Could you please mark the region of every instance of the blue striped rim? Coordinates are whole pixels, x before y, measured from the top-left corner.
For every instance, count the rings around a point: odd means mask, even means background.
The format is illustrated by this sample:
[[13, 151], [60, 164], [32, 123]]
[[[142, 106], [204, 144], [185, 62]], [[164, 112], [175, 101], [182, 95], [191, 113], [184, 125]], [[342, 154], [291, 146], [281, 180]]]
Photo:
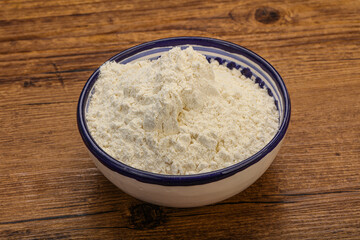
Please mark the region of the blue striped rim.
[[87, 100], [99, 73], [99, 68], [92, 74], [86, 83], [80, 95], [77, 110], [77, 123], [80, 134], [85, 144], [93, 155], [103, 164], [110, 169], [118, 173], [145, 183], [169, 186], [184, 186], [197, 185], [209, 183], [223, 179], [235, 174], [247, 168], [261, 160], [265, 156], [275, 148], [284, 137], [289, 124], [291, 108], [289, 95], [285, 85], [282, 79], [276, 70], [265, 60], [248, 49], [232, 43], [217, 39], [198, 37], [180, 37], [176, 38], [169, 38], [157, 40], [141, 44], [128, 49], [110, 58], [109, 61], [121, 61], [129, 58], [144, 51], [155, 48], [168, 48], [181, 45], [190, 45], [205, 46], [220, 49], [229, 53], [238, 54], [258, 64], [262, 68], [258, 71], [264, 71], [270, 76], [276, 84], [278, 90], [283, 98], [284, 106], [283, 120], [280, 125], [278, 133], [275, 136], [263, 149], [247, 159], [226, 168], [206, 173], [190, 175], [165, 175], [148, 172], [131, 167], [116, 160], [104, 152], [95, 142], [90, 135], [86, 125], [85, 116], [85, 112], [87, 105]]

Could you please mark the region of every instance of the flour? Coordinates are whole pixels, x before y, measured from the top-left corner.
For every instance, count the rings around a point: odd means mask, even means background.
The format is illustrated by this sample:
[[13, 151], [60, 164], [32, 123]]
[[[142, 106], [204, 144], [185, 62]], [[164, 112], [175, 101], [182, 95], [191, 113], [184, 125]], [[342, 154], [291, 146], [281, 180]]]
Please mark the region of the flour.
[[159, 59], [152, 61], [142, 61], [131, 63], [125, 65], [114, 62], [107, 62], [100, 69], [100, 75], [95, 85], [95, 91], [92, 96], [86, 117], [88, 128], [93, 138], [100, 147], [112, 157], [126, 164], [136, 168], [156, 173], [176, 175], [183, 175], [207, 172], [226, 167], [232, 165], [249, 157], [264, 147], [274, 136], [278, 129], [278, 112], [274, 104], [274, 99], [268, 95], [266, 90], [262, 89], [251, 80], [243, 77], [238, 69], [230, 70], [214, 61], [209, 64], [205, 57], [189, 47], [184, 50], [176, 47], [162, 55]]

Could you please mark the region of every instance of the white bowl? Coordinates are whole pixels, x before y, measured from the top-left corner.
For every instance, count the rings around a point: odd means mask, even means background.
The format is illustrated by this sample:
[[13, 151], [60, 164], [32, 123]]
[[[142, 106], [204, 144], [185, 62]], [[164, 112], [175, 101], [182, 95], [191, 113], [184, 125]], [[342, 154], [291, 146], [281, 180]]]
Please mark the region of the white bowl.
[[85, 85], [79, 99], [77, 113], [78, 128], [91, 157], [98, 168], [109, 180], [125, 192], [134, 197], [147, 202], [159, 205], [173, 207], [193, 207], [206, 205], [218, 202], [228, 198], [244, 190], [258, 179], [268, 168], [277, 154], [286, 133], [290, 119], [290, 100], [285, 84], [275, 69], [261, 57], [247, 49], [232, 43], [216, 39], [196, 37], [181, 37], [157, 40], [133, 47], [114, 56], [108, 61], [115, 61], [123, 64], [146, 59], [156, 59], [164, 52], [168, 51], [175, 46], [191, 46], [209, 59], [214, 59], [231, 69], [236, 68], [261, 87], [266, 88], [270, 96], [274, 97], [274, 103], [279, 111], [279, 130], [271, 141], [262, 149], [252, 156], [234, 165], [218, 170], [206, 173], [190, 175], [165, 175], [148, 172], [134, 168], [114, 159], [102, 150], [91, 137], [87, 127], [85, 116], [94, 85], [99, 75], [99, 68], [94, 72]]

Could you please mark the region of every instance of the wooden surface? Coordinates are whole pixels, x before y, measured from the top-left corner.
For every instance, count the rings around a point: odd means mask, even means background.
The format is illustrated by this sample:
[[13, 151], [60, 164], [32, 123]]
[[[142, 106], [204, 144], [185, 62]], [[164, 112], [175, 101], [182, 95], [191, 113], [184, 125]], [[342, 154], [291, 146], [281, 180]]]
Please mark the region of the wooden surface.
[[[360, 239], [360, 4], [360, 0], [328, 1], [277, 1], [269, 0], [221, 1], [127, 1], [120, 2], [95, 0], [51, 1], [8, 0], [0, 3], [0, 239], [7, 239], [214, 239]], [[188, 209], [178, 209], [153, 206], [132, 198], [115, 187], [98, 171], [90, 160], [76, 126], [76, 105], [81, 90], [92, 71], [113, 55], [129, 47], [155, 39], [175, 36], [206, 36], [230, 41], [249, 48], [265, 58], [279, 71], [285, 81], [291, 96], [292, 114], [289, 130], [282, 148], [271, 167], [260, 179], [245, 191], [227, 200], [211, 206]]]

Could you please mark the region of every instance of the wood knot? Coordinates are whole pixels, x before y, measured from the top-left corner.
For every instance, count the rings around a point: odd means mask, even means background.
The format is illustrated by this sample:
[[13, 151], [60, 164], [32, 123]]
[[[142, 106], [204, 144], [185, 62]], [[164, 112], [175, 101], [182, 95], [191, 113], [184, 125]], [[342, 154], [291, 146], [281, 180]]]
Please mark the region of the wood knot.
[[155, 228], [163, 223], [165, 219], [165, 215], [163, 211], [160, 207], [154, 205], [148, 204], [140, 204], [134, 206], [130, 208], [130, 214], [131, 212], [130, 221], [131, 225], [136, 229], [140, 230], [145, 229], [151, 229]]
[[261, 7], [255, 10], [255, 19], [259, 22], [260, 22], [264, 24], [269, 24], [274, 23], [280, 19], [280, 11], [271, 7]]
[[24, 81], [23, 86], [24, 88], [35, 87], [36, 86], [34, 82], [31, 80], [27, 81]]

